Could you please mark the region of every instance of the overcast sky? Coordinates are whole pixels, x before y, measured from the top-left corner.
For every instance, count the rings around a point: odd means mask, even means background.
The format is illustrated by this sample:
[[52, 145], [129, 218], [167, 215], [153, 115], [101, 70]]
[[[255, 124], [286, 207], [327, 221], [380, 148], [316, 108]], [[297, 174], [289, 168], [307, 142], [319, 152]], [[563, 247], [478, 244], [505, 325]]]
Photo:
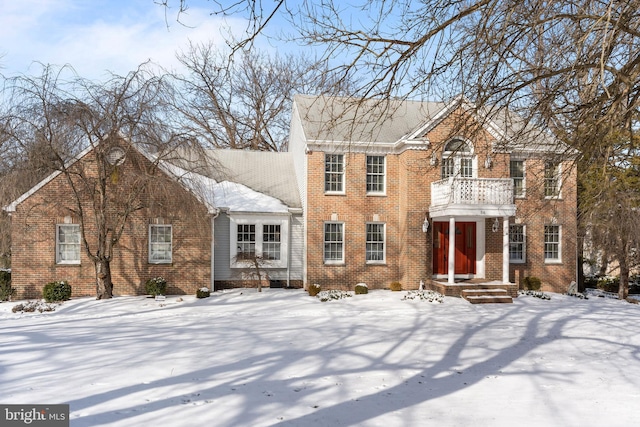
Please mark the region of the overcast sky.
[[39, 68], [34, 62], [59, 65], [70, 64], [81, 77], [100, 80], [107, 76], [106, 70], [123, 75], [134, 69], [143, 62], [150, 60], [166, 68], [176, 68], [175, 51], [186, 48], [189, 41], [200, 42], [212, 40], [217, 44], [224, 45], [222, 34], [232, 28], [239, 35], [245, 27], [244, 23], [209, 15], [213, 4], [204, 0], [190, 0], [190, 10], [180, 18], [189, 27], [176, 23], [176, 10], [167, 11], [150, 0], [0, 0], [0, 72], [8, 77], [17, 74], [39, 74]]

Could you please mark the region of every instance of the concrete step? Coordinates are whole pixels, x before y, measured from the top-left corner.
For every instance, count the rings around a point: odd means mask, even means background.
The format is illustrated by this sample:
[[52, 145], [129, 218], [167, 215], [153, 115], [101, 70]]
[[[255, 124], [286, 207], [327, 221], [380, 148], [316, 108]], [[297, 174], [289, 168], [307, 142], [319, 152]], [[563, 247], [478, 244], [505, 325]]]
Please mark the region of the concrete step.
[[511, 303], [514, 301], [505, 289], [490, 288], [488, 289], [466, 289], [462, 290], [462, 297], [473, 304], [490, 303]]

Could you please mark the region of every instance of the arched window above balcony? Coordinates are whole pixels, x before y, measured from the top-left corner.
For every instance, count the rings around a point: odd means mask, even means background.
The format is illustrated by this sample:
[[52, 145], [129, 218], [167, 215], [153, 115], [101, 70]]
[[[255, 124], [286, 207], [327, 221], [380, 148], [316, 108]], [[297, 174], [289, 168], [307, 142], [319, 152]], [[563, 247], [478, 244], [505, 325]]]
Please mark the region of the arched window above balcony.
[[441, 179], [452, 177], [472, 178], [476, 176], [476, 161], [472, 143], [459, 138], [451, 139], [445, 146], [442, 154], [441, 171]]

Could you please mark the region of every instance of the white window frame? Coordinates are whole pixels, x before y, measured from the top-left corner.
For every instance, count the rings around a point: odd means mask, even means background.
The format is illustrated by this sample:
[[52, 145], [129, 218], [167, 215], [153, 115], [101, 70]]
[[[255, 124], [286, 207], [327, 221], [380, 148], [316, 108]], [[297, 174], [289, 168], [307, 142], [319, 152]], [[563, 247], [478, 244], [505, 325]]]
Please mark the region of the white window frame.
[[[56, 224], [56, 264], [77, 265], [81, 264], [81, 245], [80, 224]], [[60, 238], [62, 229], [75, 229], [74, 233], [77, 233], [77, 242], [62, 242]], [[69, 252], [61, 250], [67, 246], [77, 247], [77, 258], [66, 259], [63, 253], [68, 254]]]
[[[366, 176], [366, 193], [369, 195], [386, 195], [386, 156], [382, 155], [367, 155], [365, 160]], [[381, 189], [373, 190], [369, 189], [370, 184], [369, 179], [377, 178], [381, 180], [381, 182], [376, 182], [376, 186], [381, 186]], [[374, 158], [383, 160], [382, 161], [381, 165], [379, 163], [371, 164], [372, 168], [377, 168], [381, 166], [381, 171], [370, 171], [369, 166], [370, 166], [369, 161]]]
[[[149, 264], [171, 264], [173, 260], [172, 261], [173, 249], [173, 232], [171, 224], [149, 224], [148, 233], [148, 260]], [[167, 242], [153, 241], [153, 230], [157, 228], [169, 228], [169, 241]], [[153, 254], [157, 253], [157, 249], [154, 249], [154, 246], [167, 245], [168, 243], [168, 251], [162, 251], [164, 252], [168, 252], [168, 257], [160, 258], [155, 258]]]
[[[457, 137], [458, 138], [453, 138], [446, 143], [442, 153], [441, 166], [441, 179], [456, 178], [477, 178], [477, 159], [475, 155], [473, 144], [465, 139]], [[447, 150], [450, 144], [455, 142], [458, 141], [467, 145], [469, 151], [455, 150]], [[463, 164], [463, 159], [471, 162], [470, 166], [471, 174], [462, 175], [463, 171], [469, 170], [467, 166]]]
[[[325, 194], [345, 194], [345, 154], [325, 153], [325, 157], [324, 188]], [[336, 186], [336, 189], [331, 187]], [[337, 187], [339, 183], [339, 190]]]
[[[521, 264], [526, 263], [526, 249], [527, 245], [526, 224], [509, 224], [509, 262], [512, 264]], [[512, 238], [512, 227], [517, 227], [521, 228], [522, 232], [522, 241], [514, 241]], [[520, 245], [522, 248], [521, 252], [522, 254], [522, 258], [513, 258], [511, 255], [515, 253], [511, 251], [512, 245]]]
[[[365, 259], [367, 264], [386, 264], [386, 224], [381, 222], [367, 222], [365, 226]], [[382, 241], [374, 240], [369, 240], [369, 226], [382, 226]], [[382, 245], [382, 250], [370, 251], [370, 245]], [[371, 254], [377, 254], [381, 252], [382, 259], [369, 259]]]
[[[332, 221], [326, 221], [323, 225], [323, 258], [324, 264], [331, 265], [341, 265], [345, 263], [345, 226], [344, 222]], [[341, 228], [340, 236], [341, 240], [327, 240], [327, 225], [339, 225]], [[340, 259], [327, 259], [327, 245], [331, 245], [334, 244], [341, 244]]]
[[[543, 239], [543, 256], [545, 264], [558, 264], [562, 262], [562, 229], [561, 225], [553, 224], [545, 224], [543, 231], [544, 234]], [[547, 230], [548, 227], [553, 227], [557, 228], [557, 242], [552, 242], [547, 240], [548, 235]], [[557, 257], [551, 258], [547, 258], [547, 245], [553, 245], [557, 245], [557, 252]]]
[[[255, 225], [255, 255], [261, 258], [260, 267], [269, 269], [274, 268], [287, 268], [289, 245], [288, 238], [289, 234], [288, 221], [288, 215], [265, 215], [243, 214], [231, 214], [229, 218], [230, 222], [229, 228], [230, 252], [230, 268], [254, 268], [253, 260], [248, 260], [238, 259], [238, 225]], [[280, 259], [262, 259], [264, 253], [265, 243], [277, 243], [275, 242], [264, 242], [264, 226], [275, 225], [280, 226]]]
[[[513, 181], [514, 185], [514, 198], [526, 198], [526, 162], [524, 159], [512, 158], [510, 160], [509, 171], [510, 177]], [[512, 163], [521, 161], [522, 165], [522, 176], [520, 177], [513, 175], [513, 170]], [[519, 195], [516, 191], [516, 181], [522, 181], [522, 187]]]
[[[543, 190], [545, 199], [561, 199], [562, 177], [562, 164], [557, 162], [545, 161], [544, 165], [543, 186]], [[554, 194], [547, 194], [547, 190], [552, 187], [547, 183], [555, 181], [555, 189]], [[548, 176], [548, 171], [550, 167], [554, 167], [554, 177]]]

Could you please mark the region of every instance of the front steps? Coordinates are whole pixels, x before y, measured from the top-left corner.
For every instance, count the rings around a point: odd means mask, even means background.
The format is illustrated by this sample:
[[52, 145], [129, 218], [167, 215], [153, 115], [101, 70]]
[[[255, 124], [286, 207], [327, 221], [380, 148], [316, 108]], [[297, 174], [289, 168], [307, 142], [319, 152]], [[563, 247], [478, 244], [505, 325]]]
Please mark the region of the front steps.
[[498, 281], [489, 282], [482, 279], [471, 279], [450, 284], [433, 280], [430, 284], [429, 288], [446, 296], [461, 297], [473, 304], [488, 303], [513, 303], [513, 298], [517, 297], [518, 287], [516, 284], [504, 284]]
[[494, 289], [463, 289], [461, 295], [461, 296], [472, 304], [499, 303], [512, 303], [513, 301], [512, 296], [508, 294], [506, 290], [493, 288]]

